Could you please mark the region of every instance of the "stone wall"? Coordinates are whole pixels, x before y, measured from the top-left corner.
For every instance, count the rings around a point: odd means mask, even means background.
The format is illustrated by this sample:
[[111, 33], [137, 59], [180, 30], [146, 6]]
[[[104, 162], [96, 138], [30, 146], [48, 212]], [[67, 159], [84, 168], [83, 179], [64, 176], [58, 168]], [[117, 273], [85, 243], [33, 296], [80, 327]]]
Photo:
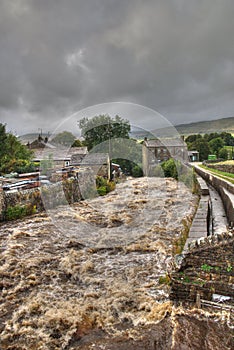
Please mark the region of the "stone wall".
[[172, 276], [172, 283], [170, 296], [173, 301], [189, 301], [196, 302], [198, 294], [201, 299], [211, 300], [215, 293], [216, 294], [222, 295], [230, 298], [229, 303], [234, 304], [234, 232], [226, 232], [194, 241], [193, 245], [190, 244], [190, 250], [180, 259], [176, 258], [180, 262], [180, 266], [178, 269]]
[[202, 168], [196, 167], [195, 169], [197, 173], [201, 176], [209, 183], [214, 187], [219, 194], [223, 202], [223, 203], [228, 221], [230, 225], [233, 225], [234, 221], [234, 187], [231, 183], [220, 178], [212, 174], [205, 172]]
[[44, 210], [53, 208], [59, 205], [71, 204], [79, 201], [82, 199], [88, 198], [96, 195], [96, 189], [95, 180], [92, 173], [88, 172], [84, 172], [79, 174], [79, 178], [65, 180], [54, 184], [43, 186], [40, 188], [25, 190], [14, 192], [5, 192], [2, 190], [0, 190], [0, 221], [6, 220], [6, 213], [8, 209], [17, 206], [21, 206], [23, 207], [28, 206], [29, 210], [29, 213], [34, 212], [40, 212]]
[[221, 164], [217, 163], [213, 164], [206, 163], [206, 166], [212, 169], [220, 170], [221, 171], [230, 173], [234, 174], [234, 165], [232, 164]]
[[4, 190], [3, 192], [2, 188], [0, 188], [0, 221], [4, 220], [3, 219], [3, 214], [5, 210], [5, 201]]

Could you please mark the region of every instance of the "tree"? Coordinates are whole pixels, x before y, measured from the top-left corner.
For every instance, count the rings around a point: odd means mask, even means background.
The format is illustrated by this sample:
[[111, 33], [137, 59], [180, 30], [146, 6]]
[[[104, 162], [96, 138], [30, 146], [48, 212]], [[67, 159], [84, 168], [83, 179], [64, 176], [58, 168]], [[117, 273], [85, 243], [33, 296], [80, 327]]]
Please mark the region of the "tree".
[[123, 119], [117, 115], [113, 119], [108, 114], [96, 116], [90, 119], [86, 118], [81, 119], [78, 124], [82, 132], [82, 136], [86, 139], [84, 143], [88, 148], [89, 150], [101, 143], [109, 139], [116, 138], [129, 138], [130, 126], [128, 121]]
[[186, 143], [192, 143], [196, 141], [197, 139], [201, 139], [203, 137], [199, 134], [191, 134], [193, 135], [189, 135], [185, 140]]
[[213, 154], [216, 154], [218, 157], [219, 150], [224, 147], [224, 142], [221, 137], [216, 137], [218, 138], [215, 138], [209, 141], [209, 146]]
[[228, 159], [228, 152], [226, 148], [221, 148], [219, 151], [219, 158], [226, 160]]
[[189, 151], [195, 150], [199, 152], [199, 157], [200, 161], [207, 160], [210, 153], [209, 143], [205, 140], [206, 139], [201, 138], [192, 143], [188, 145], [188, 150], [191, 150]]
[[53, 143], [63, 145], [69, 147], [75, 142], [76, 138], [72, 133], [67, 131], [63, 131], [55, 136], [52, 140]]
[[219, 134], [215, 132], [215, 133], [206, 134], [205, 133], [204, 138], [207, 142], [211, 141], [211, 140], [216, 138], [220, 136]]
[[6, 133], [6, 126], [0, 123], [0, 146], [1, 144], [0, 151], [0, 174], [5, 173], [15, 171], [23, 172], [30, 168], [30, 169], [34, 168], [31, 165], [31, 160], [34, 153], [31, 151], [18, 140], [17, 137], [10, 133]]
[[7, 152], [7, 138], [6, 127], [5, 125], [0, 123], [0, 146], [1, 144], [0, 151], [0, 158], [1, 162], [3, 158], [6, 154]]
[[223, 132], [220, 135], [220, 136], [223, 140], [225, 145], [227, 146], [231, 146], [234, 145], [234, 138], [231, 133]]

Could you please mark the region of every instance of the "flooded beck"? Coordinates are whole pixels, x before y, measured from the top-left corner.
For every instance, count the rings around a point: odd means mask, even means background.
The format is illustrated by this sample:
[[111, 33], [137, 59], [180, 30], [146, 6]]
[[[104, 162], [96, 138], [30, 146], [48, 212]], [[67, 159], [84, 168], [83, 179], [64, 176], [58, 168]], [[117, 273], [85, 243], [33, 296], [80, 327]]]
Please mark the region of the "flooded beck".
[[[173, 269], [173, 252], [176, 240], [191, 221], [197, 204], [197, 196], [192, 194], [184, 184], [177, 183], [174, 179], [141, 178], [129, 180], [117, 185], [116, 190], [105, 196], [79, 202], [70, 207], [64, 206], [48, 213], [38, 214], [28, 218], [2, 224], [0, 228], [1, 249], [0, 280], [1, 299], [0, 320], [0, 329], [1, 349], [29, 350], [42, 349], [156, 349], [231, 349], [233, 342], [231, 335], [231, 329], [227, 324], [228, 320], [222, 315], [210, 316], [203, 311], [178, 309], [172, 306], [168, 298], [168, 286], [159, 283], [159, 278]], [[188, 337], [189, 332], [193, 332], [194, 336]]]

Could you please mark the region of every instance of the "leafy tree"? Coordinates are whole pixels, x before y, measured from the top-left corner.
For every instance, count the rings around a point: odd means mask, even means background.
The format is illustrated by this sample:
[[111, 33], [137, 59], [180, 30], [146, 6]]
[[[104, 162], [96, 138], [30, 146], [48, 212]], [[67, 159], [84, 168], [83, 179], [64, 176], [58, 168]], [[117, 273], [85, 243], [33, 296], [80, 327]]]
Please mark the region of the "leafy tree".
[[30, 162], [34, 152], [31, 151], [18, 140], [17, 137], [10, 133], [6, 133], [6, 126], [0, 123], [0, 146], [1, 144], [0, 151], [0, 173], [6, 173], [14, 171], [21, 172], [27, 171], [29, 168], [33, 169]]
[[199, 134], [191, 134], [193, 135], [189, 135], [185, 140], [186, 143], [192, 143], [199, 139], [200, 139], [203, 137]]
[[203, 138], [202, 138], [188, 145], [188, 150], [197, 150], [199, 153], [199, 157], [200, 161], [207, 160], [210, 153], [209, 143]]
[[220, 135], [220, 136], [223, 140], [225, 145], [227, 146], [231, 146], [234, 145], [234, 138], [231, 133], [223, 132]]
[[219, 158], [226, 160], [228, 159], [228, 152], [226, 148], [221, 148], [219, 151]]
[[5, 125], [0, 123], [0, 146], [1, 144], [0, 151], [0, 159], [2, 162], [3, 157], [7, 154], [7, 138], [6, 127]]
[[99, 115], [94, 117], [90, 119], [86, 118], [81, 119], [78, 124], [82, 132], [82, 136], [86, 139], [84, 143], [88, 148], [89, 150], [101, 143], [109, 139], [118, 138], [129, 138], [130, 126], [128, 121], [123, 119], [117, 115], [113, 119], [107, 114], [103, 115]]
[[52, 142], [56, 144], [60, 144], [66, 146], [71, 146], [75, 142], [76, 138], [72, 133], [67, 131], [63, 131], [55, 136], [52, 140]]
[[224, 142], [221, 137], [216, 137], [218, 138], [215, 138], [209, 141], [209, 146], [213, 154], [219, 155], [218, 154], [220, 149], [223, 148], [224, 144]]
[[215, 132], [216, 133], [205, 134], [204, 136], [204, 140], [208, 141], [207, 142], [211, 141], [211, 140], [216, 138], [220, 136], [219, 134]]

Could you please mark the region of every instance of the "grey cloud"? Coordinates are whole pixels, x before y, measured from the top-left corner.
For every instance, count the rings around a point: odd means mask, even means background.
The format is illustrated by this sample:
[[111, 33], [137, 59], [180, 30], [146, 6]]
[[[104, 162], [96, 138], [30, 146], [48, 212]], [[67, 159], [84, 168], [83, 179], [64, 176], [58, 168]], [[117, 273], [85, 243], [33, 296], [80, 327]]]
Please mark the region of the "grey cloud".
[[30, 131], [44, 125], [53, 127], [72, 111], [98, 103], [121, 100], [139, 103], [159, 111], [174, 124], [188, 121], [226, 116], [232, 116], [234, 104], [232, 100], [234, 85], [234, 42], [233, 38], [234, 24], [232, 18], [234, 3], [230, 0], [223, 2], [216, 0], [195, 1], [175, 0], [148, 1], [132, 0], [88, 0], [84, 1], [70, 0], [66, 1], [58, 0], [3, 0], [0, 5], [0, 119], [21, 132]]

